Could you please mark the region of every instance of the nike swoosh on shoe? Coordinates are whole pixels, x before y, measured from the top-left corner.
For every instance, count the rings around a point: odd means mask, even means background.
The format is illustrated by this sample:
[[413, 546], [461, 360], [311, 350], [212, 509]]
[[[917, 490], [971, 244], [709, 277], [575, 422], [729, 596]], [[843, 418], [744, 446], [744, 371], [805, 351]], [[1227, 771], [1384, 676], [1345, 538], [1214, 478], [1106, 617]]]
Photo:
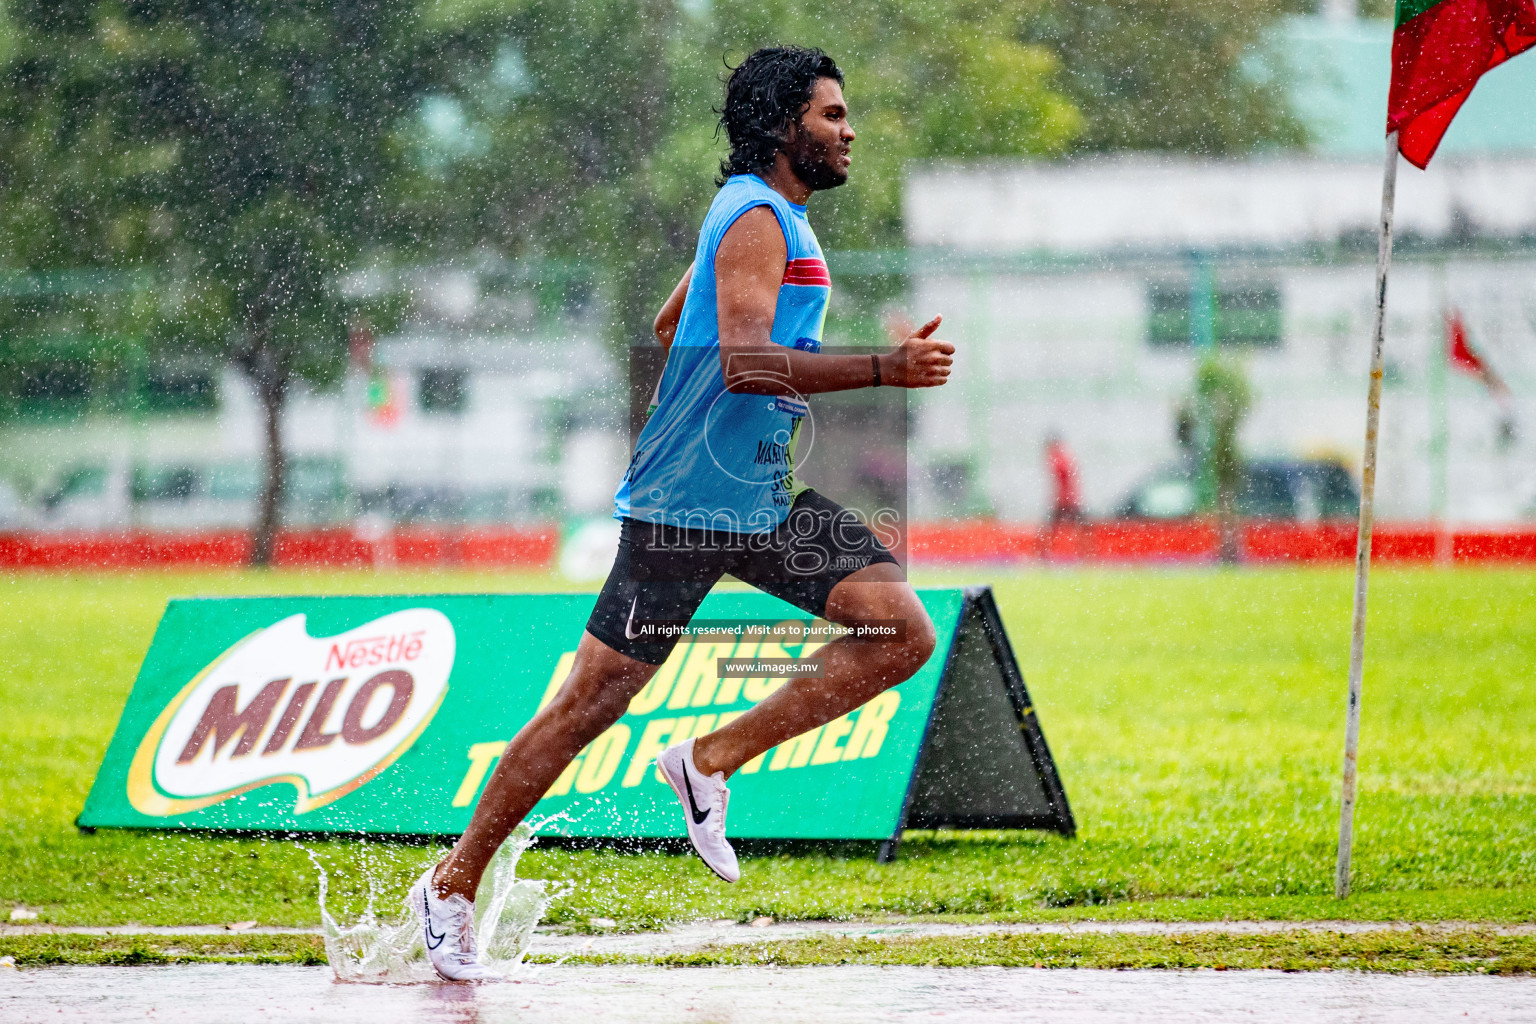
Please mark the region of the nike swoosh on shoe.
[[695, 824], [702, 824], [709, 816], [711, 809], [707, 809], [700, 813], [691, 786], [685, 766], [682, 773], [690, 808], [690, 813]]
[[446, 933], [434, 933], [431, 924], [430, 910], [426, 893], [423, 894], [426, 942], [427, 948], [434, 950], [438, 948], [446, 938]]

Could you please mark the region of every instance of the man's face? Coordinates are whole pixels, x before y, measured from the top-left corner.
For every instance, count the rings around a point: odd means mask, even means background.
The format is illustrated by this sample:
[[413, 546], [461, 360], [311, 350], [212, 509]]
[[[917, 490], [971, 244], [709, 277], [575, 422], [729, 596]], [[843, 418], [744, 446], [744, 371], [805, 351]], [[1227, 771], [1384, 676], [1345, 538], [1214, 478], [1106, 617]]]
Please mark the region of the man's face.
[[848, 120], [848, 113], [841, 87], [833, 78], [819, 78], [816, 82], [808, 105], [797, 123], [791, 125], [790, 135], [785, 151], [794, 174], [811, 190], [823, 190], [840, 186], [846, 182], [851, 164], [850, 145], [856, 136]]

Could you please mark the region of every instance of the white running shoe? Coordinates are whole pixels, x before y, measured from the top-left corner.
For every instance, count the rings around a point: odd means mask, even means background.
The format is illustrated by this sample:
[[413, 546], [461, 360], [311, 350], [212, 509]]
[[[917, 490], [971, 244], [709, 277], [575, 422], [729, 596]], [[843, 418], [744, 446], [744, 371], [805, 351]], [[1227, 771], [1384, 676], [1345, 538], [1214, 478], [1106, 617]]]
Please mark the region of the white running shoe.
[[708, 777], [700, 774], [693, 762], [694, 738], [668, 748], [656, 757], [657, 766], [683, 805], [687, 833], [696, 851], [707, 866], [725, 882], [736, 882], [740, 876], [738, 861], [733, 849], [725, 837], [725, 819], [730, 793], [720, 772]]
[[409, 909], [420, 920], [428, 959], [438, 974], [446, 980], [475, 982], [501, 980], [500, 975], [479, 961], [473, 925], [473, 904], [461, 895], [453, 894], [444, 899], [437, 895], [433, 885], [436, 868], [434, 863], [411, 889], [408, 898]]

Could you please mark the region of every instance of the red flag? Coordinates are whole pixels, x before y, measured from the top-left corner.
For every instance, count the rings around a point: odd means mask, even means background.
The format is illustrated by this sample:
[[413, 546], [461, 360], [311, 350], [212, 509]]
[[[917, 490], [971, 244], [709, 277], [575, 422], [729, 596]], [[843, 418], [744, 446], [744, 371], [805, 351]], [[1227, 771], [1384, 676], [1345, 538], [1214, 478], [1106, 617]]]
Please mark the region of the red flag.
[[1451, 366], [1480, 379], [1490, 393], [1496, 396], [1507, 394], [1508, 389], [1494, 371], [1470, 345], [1466, 326], [1459, 311], [1451, 310], [1446, 317], [1446, 339], [1448, 360]]
[[1447, 128], [1483, 73], [1536, 44], [1536, 0], [1397, 0], [1386, 132], [1399, 131], [1399, 150], [1409, 162], [1423, 169], [1434, 154]]

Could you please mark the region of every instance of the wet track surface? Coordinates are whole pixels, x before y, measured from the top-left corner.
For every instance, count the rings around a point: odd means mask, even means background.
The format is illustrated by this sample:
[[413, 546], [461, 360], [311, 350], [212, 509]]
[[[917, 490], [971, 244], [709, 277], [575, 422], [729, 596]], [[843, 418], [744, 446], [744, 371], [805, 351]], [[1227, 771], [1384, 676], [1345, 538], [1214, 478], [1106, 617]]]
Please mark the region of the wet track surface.
[[647, 1022], [881, 1022], [914, 1020], [1084, 1022], [1394, 1022], [1536, 1022], [1536, 978], [1401, 976], [1336, 973], [1108, 971], [906, 967], [740, 968], [693, 969], [558, 967], [530, 969], [519, 982], [472, 987], [449, 985], [374, 986], [337, 983], [328, 967], [179, 966], [175, 967], [63, 967], [0, 971], [0, 1020], [10, 1024], [65, 1021], [116, 1022], [185, 1021], [203, 1024], [305, 1021], [350, 1024], [408, 1021], [432, 1024]]

